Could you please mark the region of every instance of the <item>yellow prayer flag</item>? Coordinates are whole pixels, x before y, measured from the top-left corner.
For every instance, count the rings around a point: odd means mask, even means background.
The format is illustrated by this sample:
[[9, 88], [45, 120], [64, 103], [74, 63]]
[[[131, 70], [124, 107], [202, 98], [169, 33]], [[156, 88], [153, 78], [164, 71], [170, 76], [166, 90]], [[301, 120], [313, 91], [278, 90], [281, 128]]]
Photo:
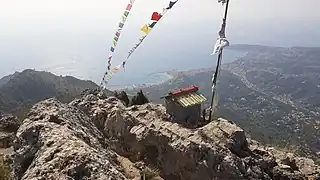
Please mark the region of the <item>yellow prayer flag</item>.
[[127, 18], [126, 16], [122, 16], [122, 21], [124, 24]]
[[141, 32], [142, 31], [147, 34], [149, 34], [151, 30], [151, 28], [150, 28], [146, 25], [145, 25], [141, 28]]
[[121, 65], [116, 66], [115, 69], [114, 67], [112, 71], [115, 73], [120, 71]]
[[115, 40], [113, 41], [114, 47], [116, 47], [117, 43]]

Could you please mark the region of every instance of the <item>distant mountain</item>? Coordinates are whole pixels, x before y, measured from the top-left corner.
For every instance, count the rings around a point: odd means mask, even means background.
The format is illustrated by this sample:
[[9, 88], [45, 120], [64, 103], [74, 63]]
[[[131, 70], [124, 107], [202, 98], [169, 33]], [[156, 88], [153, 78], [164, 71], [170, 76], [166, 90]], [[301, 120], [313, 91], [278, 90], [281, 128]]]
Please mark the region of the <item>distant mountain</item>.
[[[285, 147], [291, 144], [300, 146], [299, 152], [302, 154], [316, 156], [320, 151], [320, 60], [320, 48], [314, 48], [296, 47], [290, 48], [244, 45], [237, 45], [230, 47], [232, 49], [246, 51], [246, 55], [231, 63], [224, 65], [219, 78], [218, 93], [220, 99], [216, 116], [221, 116], [234, 121], [252, 135], [253, 138], [268, 143]], [[176, 73], [171, 73], [176, 77], [169, 82], [159, 85], [148, 87], [142, 89], [151, 101], [156, 102], [162, 102], [159, 98], [165, 94], [170, 90], [186, 87], [190, 85], [199, 85], [201, 91], [208, 99], [206, 106], [210, 103], [211, 95], [211, 81], [213, 69], [198, 70]]]
[[98, 87], [94, 82], [90, 81], [79, 80], [79, 79], [69, 76], [61, 77], [63, 76], [57, 76], [51, 73], [47, 72], [42, 72], [31, 70], [25, 70], [22, 72], [18, 72], [0, 79], [0, 112], [6, 113], [10, 113], [15, 114], [20, 116], [34, 104], [42, 100], [53, 97], [57, 97], [61, 102], [66, 102], [70, 101], [76, 97], [81, 94], [81, 92], [87, 89], [93, 89]]

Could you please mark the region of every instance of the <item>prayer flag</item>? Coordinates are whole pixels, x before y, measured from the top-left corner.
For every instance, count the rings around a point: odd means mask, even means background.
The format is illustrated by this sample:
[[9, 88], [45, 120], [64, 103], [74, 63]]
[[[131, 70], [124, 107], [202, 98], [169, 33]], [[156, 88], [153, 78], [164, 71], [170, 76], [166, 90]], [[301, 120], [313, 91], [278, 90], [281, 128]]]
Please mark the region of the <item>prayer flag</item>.
[[111, 47], [110, 51], [113, 52], [114, 52], [115, 48], [114, 50], [114, 47]]
[[128, 4], [126, 10], [129, 11], [131, 10], [132, 6], [132, 4]]
[[162, 15], [157, 12], [154, 12], [152, 15], [151, 20], [155, 21], [159, 21], [161, 19]]
[[225, 4], [227, 0], [218, 0], [218, 3], [222, 2], [220, 3]]
[[116, 32], [116, 37], [120, 38], [118, 37], [120, 37], [120, 32]]
[[153, 28], [156, 24], [158, 22], [154, 22], [148, 26], [151, 28]]
[[123, 23], [119, 23], [119, 27], [122, 28], [123, 28], [124, 24]]
[[127, 18], [126, 16], [122, 16], [122, 21], [124, 24]]
[[172, 1], [170, 1], [169, 5], [170, 6], [165, 9], [171, 9], [175, 4], [178, 0], [174, 2]]
[[112, 71], [115, 73], [115, 72], [119, 72], [120, 70], [121, 65], [116, 66], [115, 69], [114, 67]]
[[116, 47], [117, 43], [115, 40], [113, 41], [114, 47]]
[[124, 15], [126, 18], [129, 14], [129, 12], [127, 11], [126, 12], [125, 10]]
[[151, 30], [147, 25], [145, 25], [141, 28], [141, 32], [142, 31], [147, 34], [149, 34]]

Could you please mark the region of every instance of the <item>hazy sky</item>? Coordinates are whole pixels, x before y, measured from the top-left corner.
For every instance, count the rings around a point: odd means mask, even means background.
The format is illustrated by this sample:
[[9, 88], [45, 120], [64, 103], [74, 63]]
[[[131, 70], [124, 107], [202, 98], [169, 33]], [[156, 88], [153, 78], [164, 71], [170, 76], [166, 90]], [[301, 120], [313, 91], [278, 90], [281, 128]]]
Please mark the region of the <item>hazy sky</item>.
[[[83, 62], [93, 59], [100, 62], [107, 57], [114, 34], [123, 12], [129, 0], [0, 0], [1, 4], [0, 9], [0, 76], [25, 68], [43, 68], [58, 66], [64, 69], [64, 64], [78, 62], [77, 70], [87, 71], [87, 64], [81, 64], [81, 57]], [[297, 45], [304, 46], [320, 46], [320, 15], [319, 10], [320, 0], [230, 0], [230, 11], [227, 28], [227, 35], [231, 43], [264, 44], [268, 45], [291, 46]], [[195, 53], [200, 50], [210, 53], [214, 43], [221, 21], [223, 9], [217, 0], [180, 0], [170, 12], [156, 27], [145, 41], [132, 59], [138, 59], [142, 53], [157, 56], [166, 53], [171, 53], [170, 49], [187, 53]], [[160, 11], [168, 4], [169, 0], [137, 0], [125, 27], [117, 48], [115, 61], [120, 61], [134, 45], [141, 35], [140, 28], [143, 24], [150, 22], [151, 12]], [[69, 73], [73, 70], [69, 68], [64, 71]]]

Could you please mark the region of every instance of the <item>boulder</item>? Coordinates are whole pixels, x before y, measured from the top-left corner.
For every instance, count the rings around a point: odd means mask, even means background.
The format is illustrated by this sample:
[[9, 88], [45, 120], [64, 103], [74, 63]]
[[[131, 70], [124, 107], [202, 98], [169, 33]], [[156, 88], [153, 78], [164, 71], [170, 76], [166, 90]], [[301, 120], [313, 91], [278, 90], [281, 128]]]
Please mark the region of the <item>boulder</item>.
[[4, 148], [5, 149], [11, 147], [13, 145], [13, 141], [15, 136], [15, 133], [0, 132], [0, 148]]
[[17, 118], [11, 115], [1, 115], [0, 113], [0, 132], [6, 132], [10, 133], [14, 132], [15, 133], [18, 129], [20, 125], [20, 123]]
[[20, 125], [20, 123], [17, 118], [11, 115], [1, 115], [0, 113], [0, 148], [8, 148], [12, 146], [16, 131], [17, 131]]
[[107, 179], [122, 180], [127, 178], [120, 172], [121, 168], [117, 165], [116, 154], [109, 149], [102, 134], [88, 117], [79, 110], [73, 107], [61, 103], [55, 99], [49, 99], [35, 105], [31, 110], [28, 116], [18, 130], [13, 153], [13, 173], [15, 179]]

